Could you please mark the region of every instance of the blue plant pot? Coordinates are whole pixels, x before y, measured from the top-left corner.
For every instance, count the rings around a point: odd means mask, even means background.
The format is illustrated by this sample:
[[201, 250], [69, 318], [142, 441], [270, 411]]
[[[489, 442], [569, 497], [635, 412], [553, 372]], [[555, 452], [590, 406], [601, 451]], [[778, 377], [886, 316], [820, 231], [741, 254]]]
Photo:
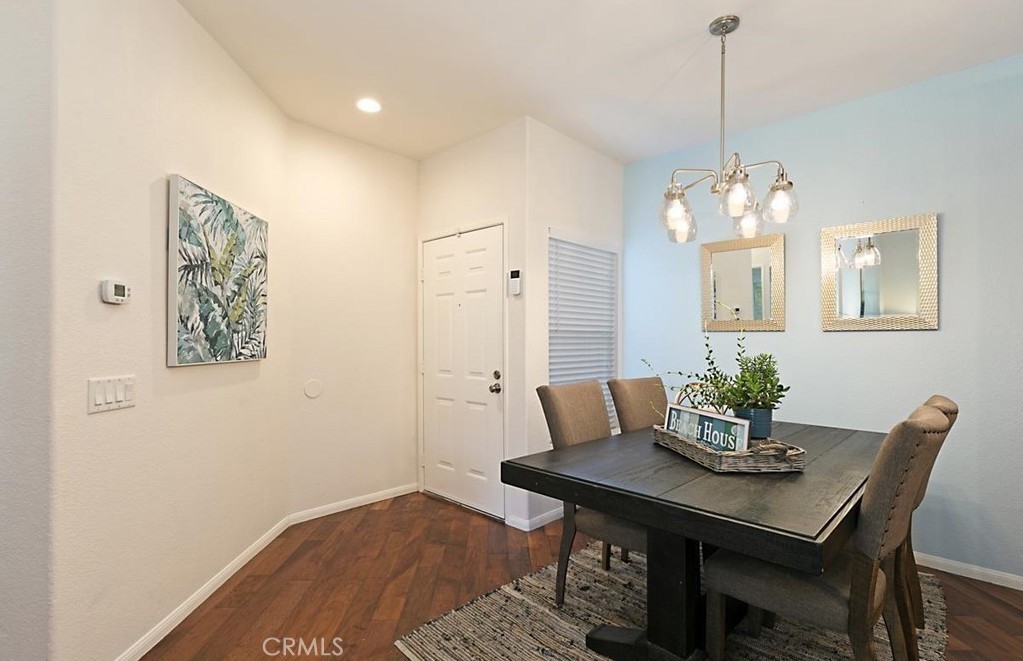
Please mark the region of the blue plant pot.
[[770, 437], [772, 427], [773, 413], [773, 409], [762, 409], [736, 408], [734, 411], [735, 417], [745, 419], [750, 421], [750, 438], [757, 439], [764, 439]]

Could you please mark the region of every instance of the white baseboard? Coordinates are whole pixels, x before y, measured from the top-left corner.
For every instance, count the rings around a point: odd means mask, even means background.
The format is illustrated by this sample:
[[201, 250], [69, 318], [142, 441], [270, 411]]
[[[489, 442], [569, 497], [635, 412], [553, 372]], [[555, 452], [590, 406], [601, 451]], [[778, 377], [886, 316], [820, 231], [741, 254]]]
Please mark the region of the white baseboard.
[[1023, 576], [977, 566], [936, 556], [915, 552], [914, 556], [918, 565], [973, 579], [1006, 587], [1017, 590], [1023, 590]]
[[117, 661], [137, 661], [150, 650], [235, 573], [290, 525], [290, 516], [286, 516], [246, 549], [176, 608], [161, 621], [117, 658]]
[[346, 510], [414, 492], [418, 490], [418, 484], [409, 484], [290, 514], [277, 523], [221, 570], [148, 632], [118, 657], [116, 661], [138, 661], [193, 611], [208, 598], [236, 572], [291, 525]]
[[354, 508], [411, 493], [418, 491], [418, 485], [413, 483], [365, 495], [294, 513], [288, 519], [289, 525], [302, 522]]
[[505, 520], [506, 524], [517, 529], [528, 532], [536, 529], [562, 518], [563, 514], [563, 508], [558, 508], [529, 519], [524, 519], [520, 517], [508, 516]]

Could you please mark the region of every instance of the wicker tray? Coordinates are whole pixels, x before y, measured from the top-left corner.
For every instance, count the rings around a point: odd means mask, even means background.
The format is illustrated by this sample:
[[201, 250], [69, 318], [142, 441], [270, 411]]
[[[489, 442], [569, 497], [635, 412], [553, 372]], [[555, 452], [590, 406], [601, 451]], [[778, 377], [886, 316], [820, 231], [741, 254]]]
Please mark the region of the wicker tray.
[[682, 437], [659, 426], [654, 426], [655, 442], [696, 462], [716, 472], [802, 472], [805, 466], [805, 450], [801, 448], [772, 439], [763, 440], [749, 450], [742, 451], [720, 452]]

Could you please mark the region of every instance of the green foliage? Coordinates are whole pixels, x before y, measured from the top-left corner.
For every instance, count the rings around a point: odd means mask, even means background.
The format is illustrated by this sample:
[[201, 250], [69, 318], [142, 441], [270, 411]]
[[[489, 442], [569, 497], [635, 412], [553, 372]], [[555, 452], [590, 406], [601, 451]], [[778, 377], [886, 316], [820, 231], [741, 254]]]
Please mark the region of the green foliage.
[[192, 183], [182, 178], [178, 219], [178, 296], [177, 351], [179, 364], [265, 358], [266, 317], [267, 243], [266, 223]]
[[[683, 378], [686, 382], [682, 386], [670, 388], [679, 392], [678, 401], [694, 408], [701, 408], [724, 413], [729, 409], [744, 408], [758, 408], [775, 409], [790, 388], [780, 384], [776, 359], [770, 354], [762, 353], [749, 358], [746, 354], [745, 335], [741, 330], [736, 339], [738, 373], [734, 375], [728, 374], [718, 365], [709, 334], [704, 333], [705, 369], [697, 372], [667, 372], [665, 374]], [[649, 362], [643, 360], [644, 364], [653, 369]]]
[[790, 388], [781, 384], [779, 378], [776, 359], [770, 354], [763, 353], [750, 357], [741, 354], [738, 358], [739, 371], [724, 388], [723, 398], [733, 410], [737, 408], [775, 409]]

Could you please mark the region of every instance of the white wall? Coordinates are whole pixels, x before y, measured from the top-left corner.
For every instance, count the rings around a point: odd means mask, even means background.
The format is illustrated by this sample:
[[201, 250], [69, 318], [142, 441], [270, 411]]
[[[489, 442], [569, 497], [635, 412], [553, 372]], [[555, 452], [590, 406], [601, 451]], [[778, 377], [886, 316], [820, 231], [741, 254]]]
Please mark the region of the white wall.
[[[93, 660], [117, 657], [288, 514], [407, 485], [414, 481], [415, 164], [409, 160], [289, 122], [210, 37], [174, 0], [60, 0], [56, 17], [56, 141], [53, 328], [53, 659]], [[179, 172], [270, 222], [269, 357], [260, 363], [166, 368], [166, 175]], [[137, 376], [137, 407], [89, 416], [85, 415], [86, 378], [127, 373]], [[120, 308], [99, 303], [96, 285], [104, 277], [121, 277], [133, 284], [133, 301]], [[310, 401], [301, 392], [306, 380], [322, 380], [324, 396]]]
[[[748, 334], [747, 349], [776, 353], [783, 382], [792, 386], [777, 415], [781, 419], [886, 431], [936, 391], [958, 400], [963, 411], [937, 462], [926, 499], [913, 519], [916, 551], [1023, 577], [1023, 519], [1019, 515], [1017, 488], [1023, 464], [1016, 413], [1023, 370], [1023, 316], [1018, 271], [1020, 226], [1017, 198], [996, 182], [1014, 182], [1023, 177], [1023, 163], [1008, 155], [1023, 152], [1023, 57], [1015, 57], [729, 137], [729, 148], [740, 150], [745, 160], [781, 159], [796, 183], [801, 203], [800, 215], [786, 226], [786, 332]], [[821, 332], [819, 232], [821, 228], [931, 211], [938, 211], [940, 330], [899, 332]], [[671, 168], [717, 163], [716, 143], [628, 165], [625, 188], [626, 373], [645, 375], [640, 358], [650, 359], [659, 369], [699, 369], [703, 353], [699, 322], [699, 245], [668, 245], [655, 218]], [[717, 213], [706, 189], [689, 193], [700, 222], [699, 243], [728, 237], [731, 225]], [[712, 338], [721, 355], [733, 352], [734, 335], [718, 333]], [[762, 192], [770, 184], [770, 173], [760, 173], [756, 184]], [[991, 315], [993, 297], [1006, 302]]]
[[[549, 437], [535, 388], [548, 382], [547, 321], [548, 237], [552, 231], [566, 239], [621, 251], [621, 223], [622, 167], [617, 162], [533, 119], [526, 117], [425, 159], [420, 165], [420, 239], [428, 239], [494, 221], [505, 223], [506, 269], [521, 269], [522, 296], [509, 298], [506, 325], [508, 353], [505, 384], [506, 426], [505, 453], [509, 458], [550, 448]], [[506, 491], [506, 521], [521, 528], [561, 507], [553, 501], [509, 487]]]
[[52, 180], [52, 2], [5, 2], [0, 17], [0, 182], [0, 311], [0, 476], [0, 657], [32, 661], [49, 657], [50, 488], [50, 410], [49, 399], [50, 327]]
[[[114, 659], [288, 513], [287, 474], [288, 371], [292, 301], [287, 260], [275, 257], [291, 249], [275, 236], [285, 224], [285, 117], [174, 0], [68, 0], [59, 2], [56, 25], [57, 117], [53, 402], [56, 431], [54, 442], [54, 657], [58, 659]], [[167, 174], [179, 172], [270, 222], [269, 359], [255, 364], [166, 368]], [[137, 407], [86, 417], [84, 392], [87, 377], [135, 373]], [[125, 278], [133, 287], [133, 300], [126, 306], [103, 305], [97, 298], [97, 282], [106, 277]]]
[[[416, 389], [416, 264], [417, 162], [303, 125], [291, 123], [288, 133], [287, 163], [288, 221], [275, 237], [279, 245], [302, 247], [288, 252], [295, 343], [286, 401], [292, 421], [290, 434], [291, 512], [298, 512], [402, 486], [416, 485]], [[303, 394], [304, 383], [314, 379], [322, 382], [323, 395], [313, 400]]]

